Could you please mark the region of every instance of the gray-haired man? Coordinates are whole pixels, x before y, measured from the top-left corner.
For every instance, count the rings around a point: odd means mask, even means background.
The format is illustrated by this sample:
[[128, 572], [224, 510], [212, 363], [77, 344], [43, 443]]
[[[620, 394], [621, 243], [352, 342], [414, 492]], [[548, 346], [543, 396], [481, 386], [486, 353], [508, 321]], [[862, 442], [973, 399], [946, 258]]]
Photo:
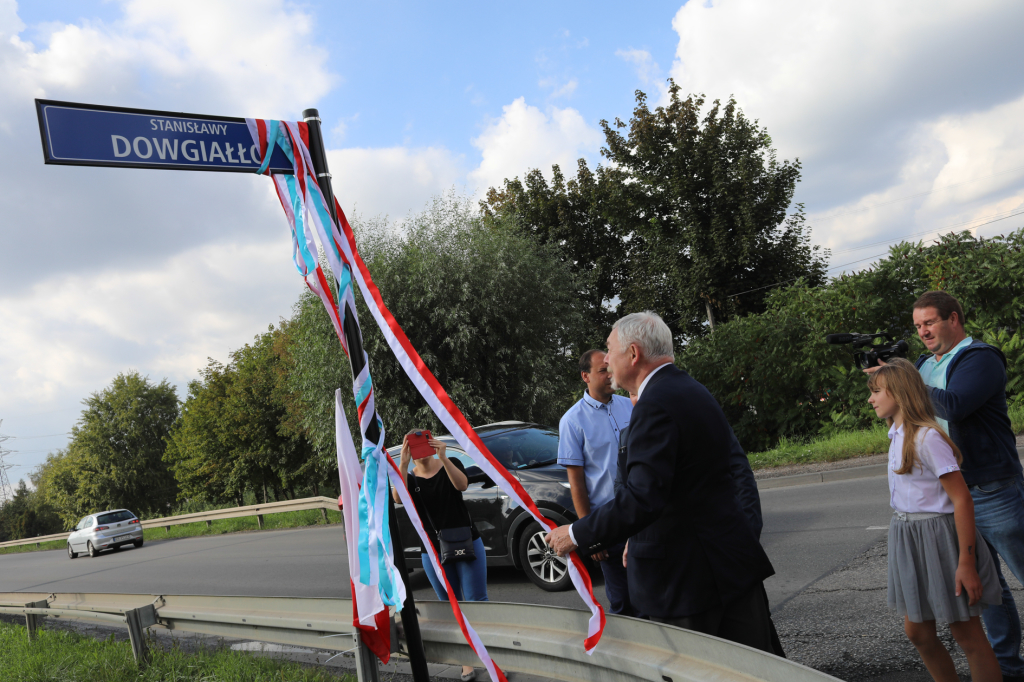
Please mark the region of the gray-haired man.
[[772, 652], [771, 627], [763, 590], [763, 580], [775, 572], [757, 540], [737, 498], [729, 464], [732, 432], [718, 403], [703, 386], [673, 365], [672, 333], [658, 315], [648, 312], [626, 316], [617, 322], [608, 337], [608, 361], [617, 385], [638, 395], [629, 430], [624, 484], [612, 501], [577, 522], [549, 532], [547, 542], [562, 555], [578, 547], [589, 554], [629, 538], [627, 573], [631, 600], [638, 609], [655, 620], [702, 632]]

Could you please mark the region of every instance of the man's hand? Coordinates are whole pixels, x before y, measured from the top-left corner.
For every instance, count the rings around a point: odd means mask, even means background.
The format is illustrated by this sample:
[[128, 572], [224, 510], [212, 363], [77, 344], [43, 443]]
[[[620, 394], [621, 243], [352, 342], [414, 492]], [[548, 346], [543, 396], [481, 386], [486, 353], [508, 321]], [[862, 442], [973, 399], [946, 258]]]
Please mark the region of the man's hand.
[[878, 366], [866, 368], [861, 371], [867, 374], [872, 374], [878, 371], [880, 367], [888, 364], [883, 361], [878, 359]]
[[563, 557], [577, 548], [573, 542], [569, 534], [569, 525], [563, 525], [552, 530], [545, 536], [544, 540], [559, 556]]
[[628, 545], [629, 542], [628, 539], [624, 547], [622, 558], [622, 564], [624, 568], [627, 568]]
[[609, 555], [607, 550], [602, 550], [592, 555], [591, 554], [591, 559], [598, 562], [607, 560]]

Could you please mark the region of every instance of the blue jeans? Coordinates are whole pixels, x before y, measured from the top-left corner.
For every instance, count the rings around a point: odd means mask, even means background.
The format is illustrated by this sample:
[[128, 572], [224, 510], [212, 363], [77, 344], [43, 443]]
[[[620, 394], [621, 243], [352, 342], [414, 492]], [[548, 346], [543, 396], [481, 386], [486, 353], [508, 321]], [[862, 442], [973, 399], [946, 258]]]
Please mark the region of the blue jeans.
[[[486, 578], [486, 562], [485, 549], [481, 538], [476, 538], [473, 543], [476, 558], [471, 561], [452, 562], [443, 566], [447, 579], [458, 601], [489, 601], [487, 593]], [[423, 568], [439, 600], [448, 602], [448, 596], [443, 583], [436, 574], [427, 554], [423, 553], [421, 557]]]
[[[976, 527], [995, 557], [1002, 558], [1016, 577], [1024, 583], [1024, 479], [1005, 479], [970, 487], [974, 502]], [[1021, 635], [1021, 624], [1015, 603], [1003, 575], [997, 558], [996, 565], [1002, 590], [1002, 604], [986, 608], [982, 614], [989, 638], [1004, 675], [1024, 675], [1024, 659], [1020, 657]]]

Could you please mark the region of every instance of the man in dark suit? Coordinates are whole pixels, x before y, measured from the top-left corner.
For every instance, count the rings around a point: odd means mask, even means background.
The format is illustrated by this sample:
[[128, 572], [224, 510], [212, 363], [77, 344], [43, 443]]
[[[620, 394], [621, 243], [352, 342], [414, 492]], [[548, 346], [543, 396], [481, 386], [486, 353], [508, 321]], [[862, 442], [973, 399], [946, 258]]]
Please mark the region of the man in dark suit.
[[552, 530], [545, 539], [561, 556], [578, 547], [588, 555], [629, 538], [627, 571], [630, 595], [637, 608], [655, 620], [709, 634], [772, 652], [771, 629], [762, 584], [774, 571], [744, 514], [730, 470], [731, 430], [715, 398], [699, 383], [673, 365], [672, 333], [655, 313], [632, 313], [616, 322], [608, 339], [608, 362], [616, 385], [639, 395], [629, 429], [624, 485], [610, 502], [574, 524]]

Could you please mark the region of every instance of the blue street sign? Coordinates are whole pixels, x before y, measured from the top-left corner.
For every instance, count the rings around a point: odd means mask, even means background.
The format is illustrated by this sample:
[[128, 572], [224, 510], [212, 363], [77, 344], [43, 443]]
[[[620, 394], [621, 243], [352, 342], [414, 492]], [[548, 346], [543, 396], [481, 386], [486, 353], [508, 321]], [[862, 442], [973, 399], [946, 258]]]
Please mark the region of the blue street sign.
[[[260, 154], [244, 119], [91, 105], [36, 99], [36, 104], [46, 164], [55, 164], [239, 172], [254, 172], [260, 165]], [[292, 165], [278, 146], [272, 154], [270, 168], [272, 172], [292, 172]]]

